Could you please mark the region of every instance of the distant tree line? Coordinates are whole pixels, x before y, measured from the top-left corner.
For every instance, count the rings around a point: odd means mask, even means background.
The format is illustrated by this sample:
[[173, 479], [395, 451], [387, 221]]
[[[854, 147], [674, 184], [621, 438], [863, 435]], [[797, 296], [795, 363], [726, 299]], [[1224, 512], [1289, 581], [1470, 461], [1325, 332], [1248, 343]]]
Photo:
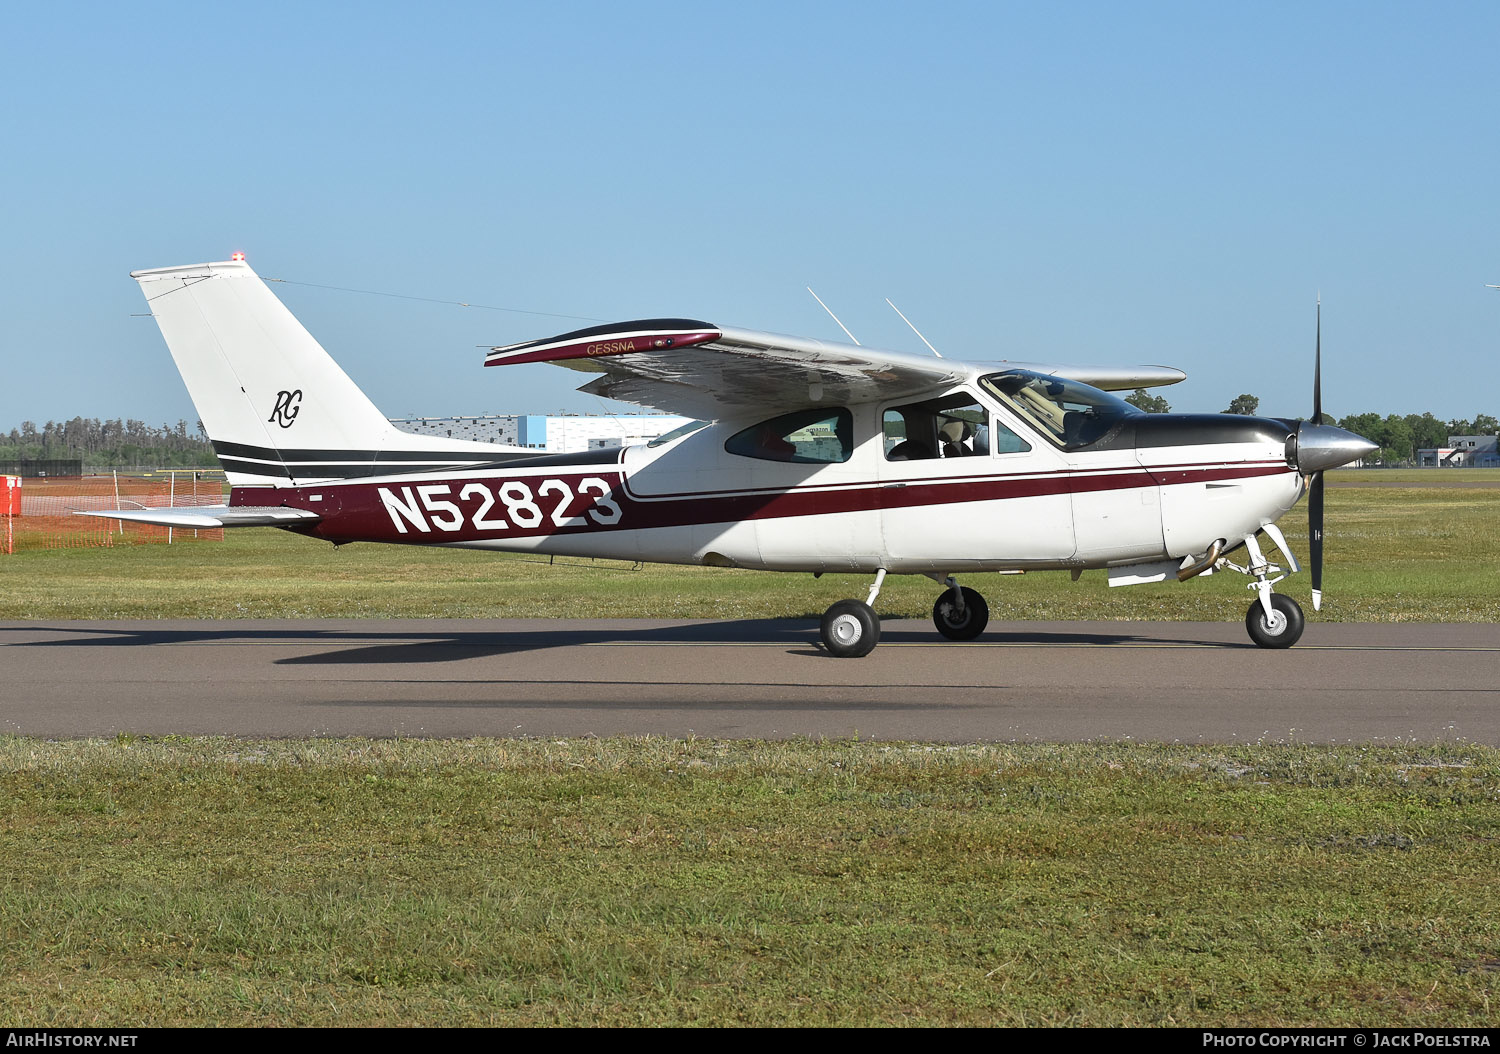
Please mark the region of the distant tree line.
[[[1458, 419], [1440, 420], [1430, 413], [1382, 416], [1372, 412], [1337, 418], [1325, 413], [1325, 421], [1360, 435], [1379, 445], [1380, 449], [1373, 459], [1386, 466], [1416, 463], [1418, 450], [1446, 447], [1449, 436], [1465, 435], [1478, 436], [1500, 434], [1500, 420], [1489, 414], [1479, 414], [1472, 420]], [[1172, 409], [1164, 396], [1151, 394], [1147, 389], [1137, 389], [1126, 401], [1149, 413], [1167, 413]], [[1254, 415], [1258, 413], [1259, 400], [1255, 395], [1243, 394], [1234, 399], [1224, 413]]]
[[138, 420], [105, 420], [76, 417], [63, 423], [49, 421], [39, 429], [34, 422], [28, 421], [0, 436], [0, 460], [35, 460], [81, 458], [86, 467], [102, 467], [114, 465], [154, 465], [162, 467], [198, 467], [216, 465], [216, 458], [200, 420], [193, 428], [183, 419], [174, 426], [164, 423], [158, 429]]
[[1333, 422], [1378, 444], [1381, 448], [1377, 456], [1382, 464], [1391, 465], [1415, 463], [1418, 449], [1447, 447], [1448, 436], [1467, 435], [1471, 436], [1494, 435], [1500, 430], [1500, 421], [1488, 414], [1479, 414], [1473, 420], [1455, 419], [1444, 421], [1434, 418], [1432, 414], [1388, 415], [1384, 417], [1372, 412], [1345, 416]]

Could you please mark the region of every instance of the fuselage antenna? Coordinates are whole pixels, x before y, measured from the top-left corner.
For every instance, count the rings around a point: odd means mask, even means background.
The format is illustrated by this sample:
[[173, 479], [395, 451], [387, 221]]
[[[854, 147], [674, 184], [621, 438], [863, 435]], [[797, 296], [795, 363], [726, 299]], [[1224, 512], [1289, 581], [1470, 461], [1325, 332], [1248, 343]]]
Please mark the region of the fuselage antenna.
[[937, 350], [889, 298], [885, 298], [885, 301], [912, 330], [933, 353], [938, 358], [944, 358]]
[[819, 304], [829, 315], [856, 346], [861, 344], [817, 295], [809, 286], [807, 290]]

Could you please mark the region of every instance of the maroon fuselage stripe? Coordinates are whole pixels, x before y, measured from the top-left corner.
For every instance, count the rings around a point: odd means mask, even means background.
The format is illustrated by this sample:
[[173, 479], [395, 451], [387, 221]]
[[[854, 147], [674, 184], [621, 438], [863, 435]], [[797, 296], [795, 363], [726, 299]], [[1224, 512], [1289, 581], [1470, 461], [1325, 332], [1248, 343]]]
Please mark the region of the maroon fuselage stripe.
[[[336, 483], [294, 488], [233, 488], [230, 505], [281, 506], [311, 510], [324, 519], [299, 531], [334, 541], [373, 541], [426, 544], [673, 527], [953, 504], [1251, 478], [1294, 473], [1283, 463], [1258, 463], [988, 478], [893, 480], [821, 488], [814, 486], [746, 492], [683, 494], [655, 498], [632, 495], [618, 466], [597, 466], [603, 471], [562, 471], [440, 480], [395, 478], [386, 483]], [[434, 499], [457, 506], [463, 519], [453, 530], [438, 529], [433, 523], [453, 518], [450, 511], [425, 507], [420, 515], [431, 528], [423, 531], [408, 522], [403, 534], [379, 492], [383, 488], [413, 508], [421, 502], [419, 488], [427, 488]], [[475, 492], [474, 484], [494, 497], [503, 485], [514, 482], [526, 487], [529, 520], [540, 514], [536, 526], [523, 526], [506, 514], [506, 505]], [[618, 518], [601, 510], [597, 487], [584, 485], [592, 479], [610, 487], [609, 499], [619, 510]], [[507, 522], [505, 529], [475, 527], [477, 519]], [[552, 480], [562, 487], [543, 487]]]

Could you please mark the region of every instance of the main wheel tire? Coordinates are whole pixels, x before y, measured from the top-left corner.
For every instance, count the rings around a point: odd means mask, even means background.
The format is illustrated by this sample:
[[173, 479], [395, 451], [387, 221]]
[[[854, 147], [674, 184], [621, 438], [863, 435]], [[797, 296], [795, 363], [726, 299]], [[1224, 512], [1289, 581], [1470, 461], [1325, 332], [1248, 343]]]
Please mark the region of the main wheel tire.
[[837, 657], [862, 657], [870, 653], [878, 643], [880, 634], [879, 618], [870, 606], [860, 601], [851, 599], [838, 602], [831, 606], [823, 616], [820, 629], [822, 641], [829, 653]]
[[987, 604], [981, 594], [967, 587], [960, 587], [963, 601], [963, 611], [959, 613], [951, 589], [944, 591], [934, 603], [932, 615], [936, 630], [947, 639], [957, 641], [972, 640], [981, 634], [987, 626], [989, 615]]
[[1288, 648], [1297, 642], [1304, 630], [1305, 620], [1301, 608], [1292, 598], [1274, 593], [1270, 599], [1274, 617], [1268, 621], [1262, 605], [1259, 600], [1252, 603], [1246, 615], [1246, 627], [1250, 637], [1257, 646], [1265, 648]]

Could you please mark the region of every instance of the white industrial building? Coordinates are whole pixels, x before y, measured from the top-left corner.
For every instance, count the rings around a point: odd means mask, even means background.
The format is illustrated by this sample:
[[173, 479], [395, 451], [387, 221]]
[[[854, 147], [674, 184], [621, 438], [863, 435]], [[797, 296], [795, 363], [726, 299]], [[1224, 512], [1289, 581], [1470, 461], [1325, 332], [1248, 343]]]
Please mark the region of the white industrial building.
[[647, 442], [688, 422], [688, 418], [672, 415], [644, 414], [600, 415], [588, 414], [560, 414], [556, 415], [492, 415], [390, 419], [393, 426], [408, 433], [493, 443], [553, 453], [571, 453], [590, 449], [611, 448]]
[[1497, 448], [1497, 436], [1449, 436], [1447, 448], [1423, 448], [1418, 451], [1418, 466], [1423, 467], [1500, 467], [1500, 452]]

